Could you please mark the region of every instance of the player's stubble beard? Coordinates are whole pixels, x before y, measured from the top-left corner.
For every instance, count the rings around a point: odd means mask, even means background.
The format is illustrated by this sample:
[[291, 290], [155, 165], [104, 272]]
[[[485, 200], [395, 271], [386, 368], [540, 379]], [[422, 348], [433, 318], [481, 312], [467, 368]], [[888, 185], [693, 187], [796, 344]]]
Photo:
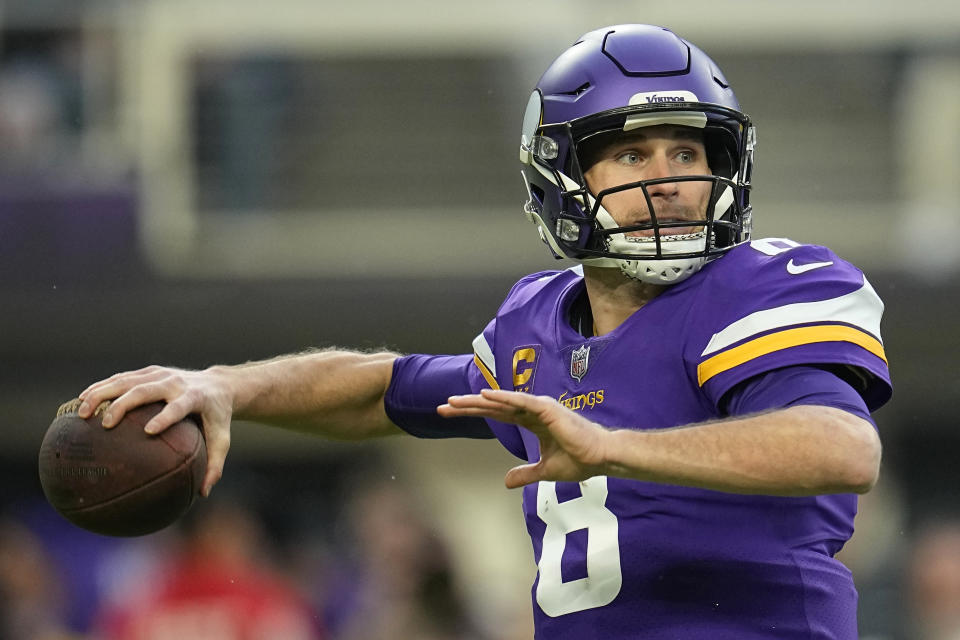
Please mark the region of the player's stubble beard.
[[[676, 222], [702, 220], [706, 219], [706, 212], [710, 193], [710, 189], [706, 188], [705, 192], [695, 206], [682, 202], [662, 200], [656, 195], [650, 196], [650, 200], [653, 204], [658, 223]], [[651, 217], [646, 206], [631, 208], [626, 219], [631, 222], [620, 226], [624, 227], [642, 224], [651, 224]], [[697, 225], [686, 227], [660, 227], [659, 232], [660, 237], [687, 235], [701, 233], [704, 229], [704, 225]], [[652, 238], [655, 234], [653, 229], [634, 231], [624, 233], [626, 237]], [[645, 187], [639, 186], [637, 188], [646, 191]], [[701, 184], [697, 182], [684, 184]]]
[[[700, 220], [704, 219], [703, 214], [699, 213], [698, 208], [688, 205], [676, 203], [662, 203], [658, 206], [654, 206], [658, 224]], [[686, 235], [698, 233], [703, 230], [703, 225], [696, 225], [687, 227], [659, 227], [659, 233], [661, 237], [667, 236]], [[627, 219], [636, 221], [623, 226], [630, 226], [638, 224], [652, 224], [651, 218], [645, 208], [641, 211], [635, 211]], [[655, 229], [647, 229], [624, 233], [628, 237], [653, 238]]]

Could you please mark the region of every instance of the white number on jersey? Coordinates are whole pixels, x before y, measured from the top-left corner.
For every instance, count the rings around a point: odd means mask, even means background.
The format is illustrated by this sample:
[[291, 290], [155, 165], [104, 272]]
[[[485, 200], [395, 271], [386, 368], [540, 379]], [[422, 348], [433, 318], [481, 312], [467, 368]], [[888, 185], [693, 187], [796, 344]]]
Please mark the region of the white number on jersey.
[[[537, 602], [546, 614], [553, 617], [607, 605], [619, 594], [622, 584], [617, 518], [605, 505], [607, 494], [607, 477], [598, 475], [580, 483], [581, 496], [562, 503], [558, 501], [555, 482], [541, 481], [537, 489], [537, 514], [546, 525], [539, 564], [539, 579], [536, 594]], [[588, 538], [586, 558], [587, 576], [579, 579], [563, 582], [561, 572], [561, 563], [568, 533], [587, 529]]]
[[802, 245], [786, 238], [767, 238], [765, 239], [754, 240], [750, 242], [750, 247], [769, 256], [774, 256]]

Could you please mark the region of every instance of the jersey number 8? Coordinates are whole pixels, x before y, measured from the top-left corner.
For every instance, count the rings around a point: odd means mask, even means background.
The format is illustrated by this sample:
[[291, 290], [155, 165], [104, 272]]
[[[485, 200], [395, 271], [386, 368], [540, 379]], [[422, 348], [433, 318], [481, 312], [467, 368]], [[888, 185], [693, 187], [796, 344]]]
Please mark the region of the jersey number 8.
[[[579, 483], [582, 496], [562, 503], [558, 501], [555, 482], [540, 481], [537, 491], [537, 514], [546, 525], [538, 567], [539, 579], [536, 591], [537, 603], [546, 614], [553, 617], [607, 605], [618, 595], [622, 585], [622, 574], [620, 560], [617, 517], [605, 505], [607, 494], [607, 477], [597, 476]], [[587, 529], [586, 565], [586, 577], [563, 582], [561, 565], [568, 534]]]

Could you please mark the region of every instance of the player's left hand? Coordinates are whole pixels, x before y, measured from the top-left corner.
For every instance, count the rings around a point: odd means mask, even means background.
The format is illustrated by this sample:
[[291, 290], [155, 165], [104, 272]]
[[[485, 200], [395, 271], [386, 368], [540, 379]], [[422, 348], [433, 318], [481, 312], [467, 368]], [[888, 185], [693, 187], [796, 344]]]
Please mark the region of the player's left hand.
[[610, 431], [561, 405], [554, 398], [510, 391], [485, 389], [480, 394], [449, 397], [447, 404], [438, 407], [438, 413], [445, 417], [472, 416], [489, 418], [509, 424], [517, 424], [530, 430], [538, 437], [540, 446], [540, 460], [535, 463], [517, 466], [507, 473], [505, 483], [508, 488], [516, 488], [542, 480], [565, 481], [579, 481], [605, 473], [604, 468], [607, 458], [605, 449]]

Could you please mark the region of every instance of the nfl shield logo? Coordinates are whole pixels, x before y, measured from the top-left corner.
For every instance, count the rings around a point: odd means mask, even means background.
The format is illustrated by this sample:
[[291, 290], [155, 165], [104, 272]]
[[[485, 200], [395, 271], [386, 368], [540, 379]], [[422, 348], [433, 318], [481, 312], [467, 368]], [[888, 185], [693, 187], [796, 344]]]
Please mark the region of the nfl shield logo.
[[590, 346], [584, 345], [572, 351], [570, 370], [570, 375], [579, 382], [586, 373], [588, 368], [588, 363]]

